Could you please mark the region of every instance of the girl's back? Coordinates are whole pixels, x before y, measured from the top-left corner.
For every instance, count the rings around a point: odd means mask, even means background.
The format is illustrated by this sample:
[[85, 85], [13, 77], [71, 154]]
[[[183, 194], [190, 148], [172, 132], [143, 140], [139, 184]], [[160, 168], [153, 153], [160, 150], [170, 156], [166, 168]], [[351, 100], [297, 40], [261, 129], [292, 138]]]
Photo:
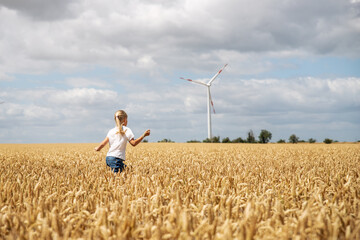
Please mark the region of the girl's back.
[[126, 133], [122, 134], [119, 134], [119, 130], [118, 127], [116, 127], [112, 129], [108, 132], [107, 136], [109, 139], [109, 143], [110, 147], [107, 156], [112, 156], [120, 158], [124, 160], [126, 159], [125, 154], [126, 150], [127, 142], [134, 138], [134, 135], [130, 128], [123, 126], [123, 131]]

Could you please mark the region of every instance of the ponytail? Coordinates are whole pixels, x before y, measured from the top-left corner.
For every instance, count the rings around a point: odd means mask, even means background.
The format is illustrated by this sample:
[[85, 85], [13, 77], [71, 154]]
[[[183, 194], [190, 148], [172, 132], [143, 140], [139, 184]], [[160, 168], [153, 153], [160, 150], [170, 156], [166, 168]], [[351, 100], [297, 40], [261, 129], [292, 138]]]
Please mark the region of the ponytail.
[[125, 134], [126, 130], [124, 132], [123, 127], [124, 123], [127, 117], [127, 115], [125, 111], [121, 110], [120, 110], [116, 112], [114, 117], [116, 124], [116, 125], [118, 128], [118, 132], [115, 133], [117, 134], [121, 134], [121, 135]]

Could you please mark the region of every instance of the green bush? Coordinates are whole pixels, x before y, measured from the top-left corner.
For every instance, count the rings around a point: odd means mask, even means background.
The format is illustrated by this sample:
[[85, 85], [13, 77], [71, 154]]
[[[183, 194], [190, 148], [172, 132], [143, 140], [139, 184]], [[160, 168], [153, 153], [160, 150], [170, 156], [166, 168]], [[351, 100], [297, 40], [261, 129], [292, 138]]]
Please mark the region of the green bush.
[[289, 142], [292, 143], [298, 143], [299, 141], [299, 137], [298, 137], [294, 134], [292, 134], [289, 138]]
[[325, 138], [323, 142], [326, 144], [330, 144], [334, 141], [332, 139], [326, 138]]
[[207, 138], [204, 140], [202, 141], [205, 143], [220, 143], [220, 137], [218, 136], [219, 137], [214, 136], [216, 137], [212, 137], [211, 139]]
[[235, 143], [245, 143], [245, 140], [240, 137], [235, 139], [234, 139], [230, 142]]
[[258, 138], [259, 138], [259, 142], [262, 143], [267, 143], [271, 140], [272, 136], [272, 133], [269, 131], [264, 129], [262, 130], [261, 131], [261, 132]]
[[230, 137], [227, 137], [222, 139], [222, 143], [230, 143], [231, 142], [229, 138]]
[[157, 142], [160, 143], [173, 143], [175, 142], [170, 139], [164, 139], [160, 141]]

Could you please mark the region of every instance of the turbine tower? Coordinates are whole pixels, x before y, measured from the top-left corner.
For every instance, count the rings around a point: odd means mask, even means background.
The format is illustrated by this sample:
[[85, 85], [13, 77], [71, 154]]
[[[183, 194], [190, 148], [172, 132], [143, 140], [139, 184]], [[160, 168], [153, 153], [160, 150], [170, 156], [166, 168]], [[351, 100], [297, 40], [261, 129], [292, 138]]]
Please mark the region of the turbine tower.
[[215, 115], [215, 111], [213, 103], [211, 96], [210, 89], [212, 83], [216, 78], [223, 70], [227, 65], [226, 63], [223, 68], [218, 71], [210, 80], [208, 83], [205, 83], [198, 81], [190, 79], [180, 78], [197, 84], [198, 84], [202, 85], [206, 87], [207, 87], [207, 109], [208, 127], [208, 139], [212, 139], [212, 134], [211, 115], [211, 108], [212, 108]]

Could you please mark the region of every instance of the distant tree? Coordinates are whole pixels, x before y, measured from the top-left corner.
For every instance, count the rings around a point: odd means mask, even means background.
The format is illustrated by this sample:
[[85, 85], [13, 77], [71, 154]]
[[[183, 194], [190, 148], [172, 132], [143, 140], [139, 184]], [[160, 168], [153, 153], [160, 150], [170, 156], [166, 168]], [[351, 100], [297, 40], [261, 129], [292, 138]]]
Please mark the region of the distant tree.
[[196, 140], [191, 140], [187, 141], [187, 143], [200, 143], [200, 141]]
[[315, 143], [316, 141], [316, 139], [311, 138], [307, 141], [310, 143]]
[[299, 139], [299, 137], [298, 137], [294, 134], [292, 134], [289, 138], [289, 142], [292, 143], [298, 143]]
[[160, 143], [173, 143], [175, 142], [170, 139], [164, 139], [160, 141], [157, 142]]
[[300, 140], [297, 142], [301, 143], [305, 143], [306, 141], [304, 140]]
[[215, 136], [211, 138], [212, 139], [207, 138], [204, 140], [202, 141], [205, 143], [220, 143], [220, 138], [218, 135], [217, 137]]
[[283, 143], [287, 142], [283, 139], [281, 139], [276, 142], [278, 143]]
[[222, 143], [230, 143], [231, 142], [229, 138], [230, 137], [227, 137], [222, 139]]
[[148, 143], [148, 141], [149, 140], [145, 139], [141, 142], [146, 143]]
[[234, 139], [230, 142], [235, 143], [243, 143], [246, 141], [244, 140], [240, 137], [238, 138]]
[[253, 131], [251, 129], [248, 133], [248, 136], [246, 141], [249, 143], [255, 143], [256, 142]]
[[332, 139], [326, 138], [325, 138], [323, 142], [326, 144], [330, 144], [334, 141]]
[[261, 131], [261, 132], [259, 136], [259, 142], [262, 143], [267, 143], [271, 140], [272, 136], [272, 133], [264, 129], [262, 130]]

